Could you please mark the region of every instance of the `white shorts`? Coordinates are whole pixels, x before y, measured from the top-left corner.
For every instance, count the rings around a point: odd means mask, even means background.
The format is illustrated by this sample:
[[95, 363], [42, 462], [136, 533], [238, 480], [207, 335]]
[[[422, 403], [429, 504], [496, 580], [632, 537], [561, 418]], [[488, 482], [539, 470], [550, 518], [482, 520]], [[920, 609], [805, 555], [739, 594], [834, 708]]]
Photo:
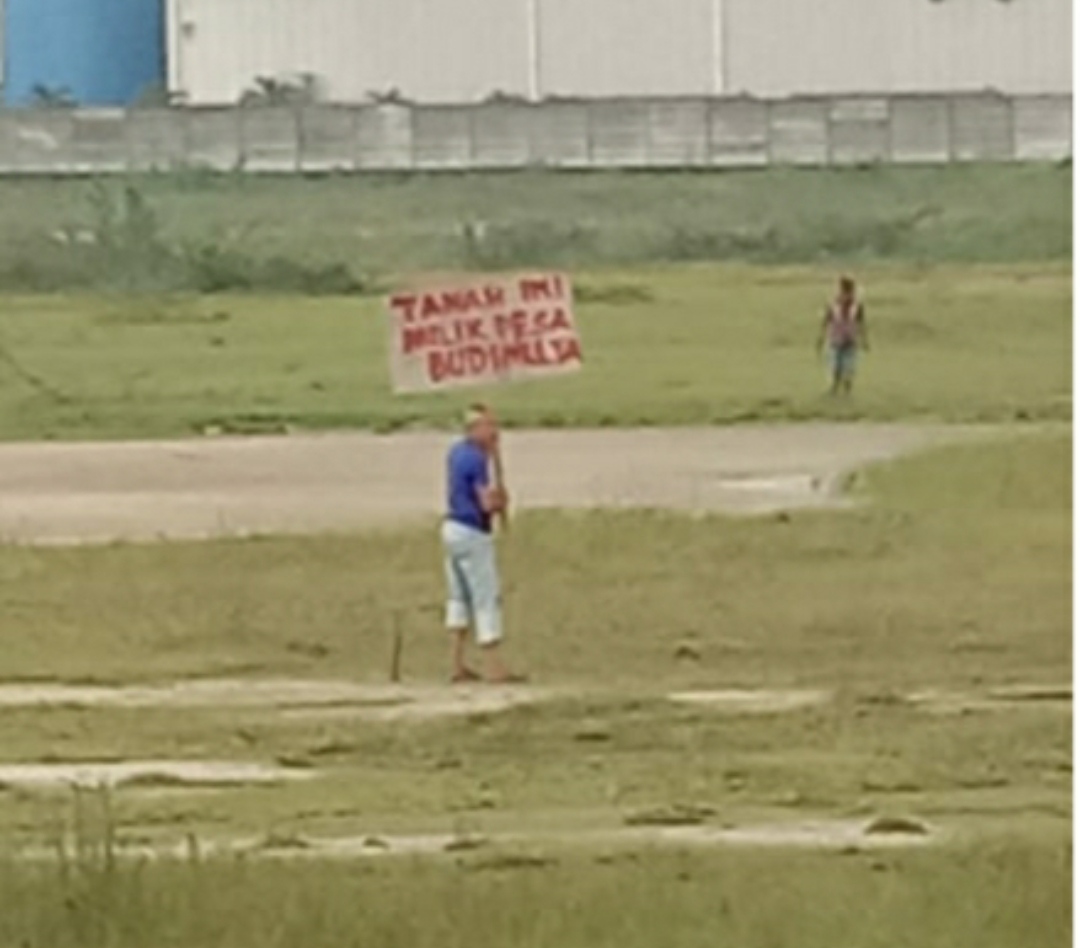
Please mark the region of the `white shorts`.
[[444, 521], [441, 532], [448, 592], [446, 612], [446, 627], [452, 631], [472, 627], [480, 646], [494, 645], [502, 639], [501, 596], [493, 536], [453, 521]]

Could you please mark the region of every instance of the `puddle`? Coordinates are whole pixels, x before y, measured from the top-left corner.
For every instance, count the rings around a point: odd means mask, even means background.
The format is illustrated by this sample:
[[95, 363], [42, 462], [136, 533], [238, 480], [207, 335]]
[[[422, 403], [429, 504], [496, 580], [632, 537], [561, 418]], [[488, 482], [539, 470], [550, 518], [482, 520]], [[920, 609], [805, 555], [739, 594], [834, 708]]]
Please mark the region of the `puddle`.
[[816, 494], [825, 492], [825, 485], [820, 477], [801, 474], [797, 475], [762, 477], [747, 477], [725, 478], [719, 482], [724, 489], [729, 490], [763, 493], [802, 494]]
[[554, 692], [527, 686], [502, 687], [494, 686], [456, 687], [365, 684], [340, 680], [244, 680], [218, 679], [180, 682], [157, 686], [73, 686], [49, 683], [0, 685], [0, 708], [71, 707], [81, 708], [160, 709], [222, 708], [278, 709], [287, 717], [344, 717], [383, 721], [426, 719], [503, 711], [556, 697]]
[[829, 692], [818, 690], [702, 690], [673, 693], [668, 695], [668, 700], [676, 703], [700, 706], [724, 713], [737, 714], [765, 714], [790, 712], [826, 704], [832, 697]]
[[50, 789], [77, 786], [87, 787], [146, 788], [177, 787], [189, 788], [280, 783], [284, 781], [310, 779], [316, 776], [315, 772], [268, 766], [255, 763], [215, 761], [126, 761], [105, 763], [84, 763], [0, 764], [0, 788], [29, 789]]

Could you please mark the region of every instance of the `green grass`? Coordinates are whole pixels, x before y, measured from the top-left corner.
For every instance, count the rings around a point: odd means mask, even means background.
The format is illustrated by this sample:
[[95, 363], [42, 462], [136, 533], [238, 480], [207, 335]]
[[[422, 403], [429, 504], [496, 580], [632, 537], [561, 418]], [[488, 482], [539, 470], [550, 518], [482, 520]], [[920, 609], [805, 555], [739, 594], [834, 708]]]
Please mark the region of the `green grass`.
[[368, 866], [186, 865], [90, 874], [59, 882], [55, 869], [0, 868], [0, 944], [80, 948], [101, 945], [136, 948], [151, 944], [221, 948], [336, 948], [373, 945], [406, 948], [555, 948], [708, 948], [723, 943], [749, 948], [861, 946], [865, 948], [1064, 948], [1070, 940], [1070, 861], [1067, 846], [1009, 840], [945, 853], [904, 854], [875, 857], [808, 854], [640, 854], [627, 858], [573, 857], [522, 870], [492, 868], [480, 858]]
[[[1015, 440], [942, 449], [864, 472], [853, 488], [867, 503], [858, 510], [750, 520], [643, 513], [524, 516], [503, 543], [512, 649], [545, 684], [570, 688], [565, 699], [500, 715], [381, 725], [346, 719], [290, 719], [268, 710], [9, 710], [0, 715], [0, 759], [218, 758], [312, 763], [322, 776], [301, 784], [195, 793], [118, 791], [112, 817], [119, 842], [272, 835], [298, 839], [352, 834], [618, 828], [625, 814], [641, 807], [706, 802], [725, 822], [910, 813], [959, 831], [959, 839], [925, 851], [881, 854], [632, 851], [532, 845], [525, 868], [502, 843], [473, 854], [422, 861], [290, 866], [228, 862], [59, 873], [54, 865], [0, 864], [0, 945], [361, 945], [713, 945], [1057, 947], [1068, 943], [1071, 719], [1059, 706], [1036, 702], [1004, 712], [935, 717], [896, 701], [896, 694], [936, 686], [964, 690], [1020, 681], [1064, 682], [1070, 666], [1070, 437], [1031, 433]], [[0, 549], [0, 611], [5, 617], [5, 677], [115, 681], [221, 674], [385, 679], [393, 615], [405, 622], [407, 681], [443, 680], [447, 646], [438, 628], [439, 572], [434, 538], [426, 532], [394, 532], [350, 538], [293, 538], [96, 549]], [[817, 685], [837, 691], [829, 705], [774, 717], [728, 717], [659, 700], [670, 688]], [[64, 796], [0, 790], [0, 841], [45, 845], [72, 817]], [[676, 658], [685, 643], [695, 646], [698, 661]]]
[[[524, 515], [502, 545], [513, 658], [569, 696], [532, 709], [417, 724], [286, 718], [270, 710], [6, 710], [0, 717], [0, 760], [215, 758], [313, 763], [321, 772], [314, 782], [197, 793], [117, 791], [112, 812], [119, 841], [222, 837], [616, 828], [630, 809], [688, 803], [714, 805], [722, 822], [908, 813], [964, 830], [958, 843], [897, 854], [571, 851], [547, 845], [522, 869], [501, 848], [434, 860], [300, 866], [236, 862], [103, 868], [0, 863], [0, 946], [410, 946], [713, 946], [1058, 948], [1070, 938], [1071, 721], [1058, 705], [1031, 703], [1006, 712], [940, 717], [909, 708], [894, 696], [932, 686], [963, 690], [1019, 681], [1064, 682], [1070, 666], [1071, 438], [1037, 432], [1013, 442], [945, 449], [862, 473], [852, 488], [867, 504], [853, 511], [746, 520], [639, 512]], [[197, 175], [136, 180], [152, 215], [106, 223], [91, 183], [0, 181], [0, 287], [79, 293], [6, 297], [0, 310], [0, 342], [24, 370], [0, 364], [0, 439], [139, 437], [230, 431], [444, 424], [459, 400], [389, 396], [381, 312], [372, 297], [162, 296], [176, 275], [140, 244], [180, 249], [241, 279], [267, 280], [281, 258], [300, 285], [335, 263], [388, 285], [405, 272], [545, 264], [576, 271], [588, 369], [580, 377], [489, 392], [512, 425], [692, 424], [813, 418], [1047, 421], [1071, 419], [1069, 168], [989, 167], [671, 175], [498, 175], [289, 180]], [[443, 680], [446, 661], [437, 545], [427, 531], [68, 550], [0, 549], [5, 678], [122, 682], [209, 675], [385, 678], [395, 621], [405, 629], [407, 681]], [[823, 368], [809, 352], [820, 308], [837, 269], [853, 267], [865, 283], [875, 346], [851, 406], [822, 399]], [[784, 716], [731, 718], [661, 700], [674, 688], [820, 686], [837, 693], [832, 703]], [[47, 843], [72, 817], [67, 797], [0, 789], [0, 843]], [[58, 246], [50, 233], [105, 224], [106, 247]], [[715, 266], [716, 260], [812, 265], [797, 269]], [[465, 222], [486, 221], [490, 239], [469, 243]]]
[[[1071, 418], [1071, 272], [1064, 266], [920, 268], [879, 267], [862, 271], [875, 350], [864, 361], [857, 397], [847, 406], [823, 398], [825, 367], [811, 350], [834, 274], [820, 270], [700, 266], [579, 273], [586, 367], [578, 376], [490, 391], [507, 423], [518, 425], [710, 424], [755, 420], [938, 418], [956, 422]], [[0, 311], [0, 340], [28, 372], [44, 381], [45, 391], [0, 364], [0, 439], [186, 436], [213, 427], [238, 431], [279, 431], [287, 428], [366, 427], [385, 430], [412, 424], [442, 424], [455, 415], [462, 396], [393, 397], [388, 382], [385, 317], [375, 299], [245, 297], [150, 298], [27, 296], [6, 298]]]
[[[713, 173], [492, 173], [469, 175], [384, 175], [288, 179], [253, 176], [187, 174], [138, 177], [119, 182], [8, 179], [0, 183], [0, 287], [36, 289], [135, 284], [149, 280], [148, 244], [212, 251], [219, 263], [238, 254], [255, 262], [278, 258], [313, 267], [344, 264], [358, 274], [382, 275], [418, 270], [550, 265], [589, 267], [686, 260], [716, 260], [787, 263], [895, 261], [953, 263], [1067, 260], [1070, 252], [1071, 167], [988, 165], [944, 168], [778, 169]], [[57, 246], [53, 233], [93, 229], [108, 247], [102, 253], [79, 245]], [[466, 223], [487, 224], [487, 239], [472, 242], [463, 235]], [[122, 209], [125, 187], [135, 188], [138, 207]]]
[[[306, 760], [330, 769], [331, 778], [312, 785], [236, 791], [195, 806], [154, 798], [126, 811], [126, 830], [191, 827], [257, 832], [279, 823], [307, 831], [364, 832], [400, 823], [445, 832], [455, 814], [483, 810], [489, 793], [516, 822], [552, 809], [569, 813], [703, 798], [737, 807], [782, 805], [836, 810], [872, 803], [963, 809], [967, 789], [997, 789], [1003, 806], [1067, 808], [1069, 720], [1055, 708], [1022, 707], [1010, 715], [932, 718], [891, 700], [897, 694], [933, 687], [976, 690], [1012, 682], [1062, 683], [1070, 666], [1070, 467], [1068, 438], [1029, 436], [1016, 441], [943, 450], [868, 472], [858, 488], [874, 501], [858, 511], [750, 520], [637, 513], [524, 516], [503, 547], [512, 653], [544, 684], [570, 688], [572, 695], [553, 704], [490, 718], [371, 728], [347, 720], [285, 720], [265, 711], [146, 711], [12, 710], [0, 719], [0, 755], [7, 759], [225, 758]], [[0, 551], [0, 608], [5, 616], [5, 674], [10, 678], [119, 682], [208, 675], [339, 677], [385, 682], [395, 614], [406, 633], [405, 675], [412, 682], [444, 680], [447, 656], [439, 628], [440, 574], [432, 535], [408, 531], [349, 538], [275, 539], [99, 549]], [[662, 703], [663, 693], [677, 688], [815, 686], [837, 691], [834, 704], [779, 718], [734, 720]], [[41, 801], [13, 797], [0, 821], [21, 834], [42, 823]], [[576, 740], [583, 721], [603, 721], [608, 738], [596, 746]], [[687, 643], [699, 654], [695, 662], [677, 657]]]
[[[870, 472], [867, 482], [876, 502], [849, 513], [807, 513], [761, 521], [646, 513], [525, 514], [504, 546], [509, 622], [540, 679], [639, 684], [658, 680], [687, 684], [718, 677], [730, 683], [927, 684], [1065, 673], [1069, 657], [1070, 441], [1065, 437], [1030, 436], [1013, 442], [953, 448]], [[435, 542], [427, 530], [352, 536], [248, 540], [64, 550], [0, 549], [0, 603], [5, 619], [5, 673], [8, 677], [117, 678], [220, 673], [232, 669], [381, 678], [386, 668], [390, 626], [398, 613], [407, 636], [406, 667], [412, 677], [439, 677], [444, 656], [437, 628], [442, 589]], [[700, 643], [702, 661], [688, 668], [674, 660], [674, 648], [688, 638]], [[323, 646], [322, 658], [297, 653], [296, 642]]]

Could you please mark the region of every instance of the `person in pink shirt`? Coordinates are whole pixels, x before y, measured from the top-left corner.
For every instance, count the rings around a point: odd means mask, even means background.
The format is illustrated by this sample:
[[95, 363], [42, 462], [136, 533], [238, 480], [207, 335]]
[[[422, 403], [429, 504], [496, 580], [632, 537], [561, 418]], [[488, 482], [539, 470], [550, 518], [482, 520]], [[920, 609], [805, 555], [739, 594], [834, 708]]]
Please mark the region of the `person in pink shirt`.
[[854, 380], [858, 350], [869, 351], [869, 339], [864, 306], [858, 298], [854, 279], [847, 275], [840, 278], [838, 294], [835, 299], [826, 309], [814, 350], [819, 353], [827, 343], [832, 383], [831, 393], [850, 395]]

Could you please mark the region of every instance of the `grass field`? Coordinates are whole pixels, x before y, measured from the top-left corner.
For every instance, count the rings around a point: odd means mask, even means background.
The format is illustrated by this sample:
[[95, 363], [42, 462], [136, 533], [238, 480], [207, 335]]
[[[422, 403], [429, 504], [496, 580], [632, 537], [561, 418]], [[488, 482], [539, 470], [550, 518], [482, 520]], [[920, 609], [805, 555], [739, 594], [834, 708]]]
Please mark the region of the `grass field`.
[[[1069, 441], [1031, 436], [1012, 445], [959, 447], [873, 472], [865, 489], [880, 494], [878, 503], [844, 515], [806, 513], [762, 521], [642, 513], [528, 514], [506, 545], [509, 607], [535, 669], [542, 677], [639, 685], [655, 680], [658, 668], [684, 684], [713, 675], [749, 684], [843, 682], [881, 687], [1031, 676], [1068, 662]], [[211, 674], [247, 667], [265, 674], [347, 672], [360, 678], [384, 675], [390, 618], [402, 611], [409, 638], [409, 671], [423, 679], [437, 677], [443, 657], [435, 627], [442, 590], [431, 534], [420, 532], [63, 550], [0, 549], [0, 595], [8, 634], [4, 661], [6, 677], [72, 679]], [[681, 670], [670, 656], [686, 637], [701, 642], [702, 662]], [[294, 639], [324, 646], [325, 657], [315, 660], [289, 652]]]
[[[152, 757], [281, 760], [319, 768], [320, 779], [298, 784], [194, 793], [119, 791], [112, 804], [118, 840], [261, 835], [285, 840], [346, 834], [614, 827], [633, 809], [705, 802], [731, 821], [904, 813], [962, 827], [961, 841], [923, 851], [874, 855], [564, 851], [554, 846], [342, 867], [230, 863], [86, 872], [13, 863], [0, 872], [0, 943], [268, 945], [370, 944], [703, 945], [728, 938], [741, 945], [988, 945], [1017, 948], [1065, 945], [1069, 926], [1070, 719], [1061, 707], [1037, 702], [1002, 711], [933, 716], [896, 698], [928, 686], [973, 691], [1016, 682], [1062, 683], [1070, 669], [1070, 439], [1062, 433], [946, 449], [869, 471], [853, 487], [869, 504], [855, 511], [746, 521], [643, 513], [528, 516], [505, 542], [513, 652], [544, 682], [571, 689], [552, 702], [503, 714], [382, 725], [332, 718], [288, 719], [263, 710], [8, 709], [0, 718], [0, 759], [50, 761]], [[405, 616], [407, 680], [438, 681], [445, 672], [434, 551], [427, 533], [67, 550], [0, 549], [0, 607], [5, 617], [5, 678], [118, 682], [220, 674], [385, 679], [392, 615]], [[663, 702], [667, 689], [771, 686], [825, 686], [837, 694], [830, 704], [782, 715], [731, 717]], [[6, 840], [46, 843], [71, 809], [64, 796], [0, 792], [0, 827]]]
[[0, 944], [76, 948], [94, 945], [137, 948], [149, 945], [197, 945], [201, 948], [385, 946], [389, 948], [656, 948], [705, 948], [728, 943], [745, 948], [861, 946], [865, 948], [1016, 948], [1057, 948], [1070, 942], [1069, 854], [1063, 845], [1012, 841], [941, 854], [916, 854], [875, 858], [809, 854], [644, 854], [630, 859], [571, 858], [517, 870], [492, 868], [475, 859], [411, 865], [349, 866], [219, 865], [126, 871], [57, 883], [54, 871], [23, 871], [15, 881], [0, 868], [0, 887], [10, 897], [0, 918]]
[[[671, 174], [396, 176], [291, 180], [181, 174], [116, 182], [0, 180], [0, 440], [135, 438], [360, 427], [382, 431], [449, 424], [461, 398], [393, 399], [386, 376], [385, 328], [377, 291], [420, 272], [563, 266], [575, 274], [587, 369], [578, 377], [487, 392], [510, 425], [555, 427], [713, 424], [821, 419], [1000, 423], [999, 440], [950, 446], [858, 473], [852, 509], [734, 518], [637, 510], [521, 513], [501, 543], [512, 660], [531, 671], [541, 701], [519, 708], [416, 720], [373, 720], [345, 704], [293, 714], [273, 705], [127, 708], [0, 705], [0, 765], [147, 760], [234, 761], [278, 766], [311, 779], [194, 790], [156, 777], [102, 797], [0, 783], [0, 948], [448, 946], [847, 948], [1062, 948], [1071, 932], [1071, 702], [1059, 697], [1071, 665], [1071, 168], [1009, 167]], [[0, 547], [0, 682], [120, 685], [219, 678], [386, 681], [394, 631], [403, 633], [406, 686], [435, 688], [447, 675], [438, 550], [431, 530], [391, 529], [376, 533], [87, 548]], [[908, 817], [942, 830], [924, 846], [873, 851], [832, 844], [816, 851], [686, 848], [625, 842], [627, 823], [691, 809], [711, 828]], [[830, 401], [812, 339], [837, 271], [852, 268], [864, 284], [873, 344], [851, 403]], [[285, 862], [319, 840], [426, 835], [488, 841], [474, 851], [328, 862]], [[820, 689], [825, 700], [778, 714], [735, 713], [670, 700], [677, 690]], [[255, 842], [261, 856], [143, 864], [104, 856], [137, 845], [185, 844]], [[67, 834], [89, 847], [66, 860], [26, 861], [16, 850], [53, 847]], [[985, 701], [998, 687], [1057, 687], [1058, 695]]]
[[331, 287], [340, 278], [319, 269], [345, 265], [356, 277], [379, 283], [403, 272], [552, 265], [584, 268], [684, 261], [863, 264], [882, 260], [935, 264], [1066, 261], [1070, 252], [1071, 167], [1026, 165], [989, 165], [940, 168], [776, 169], [714, 173], [493, 173], [469, 175], [391, 175], [290, 179], [237, 175], [160, 175], [108, 182], [12, 179], [0, 183], [0, 288], [12, 290], [145, 287], [198, 289], [253, 281], [271, 292], [291, 281]]
[[[740, 268], [704, 265], [580, 273], [578, 279], [586, 367], [581, 376], [490, 392], [506, 422], [516, 425], [656, 425], [823, 418], [988, 421], [1067, 419], [1071, 417], [1070, 271], [1064, 264], [1017, 267], [933, 268], [879, 267], [862, 270], [874, 349], [867, 359], [855, 402], [838, 405], [825, 398], [825, 366], [812, 352], [821, 310], [832, 288], [832, 272], [810, 269]], [[0, 340], [26, 371], [46, 383], [45, 390], [0, 364], [0, 439], [184, 436], [214, 428], [244, 432], [305, 428], [364, 427], [386, 430], [414, 424], [443, 424], [455, 414], [461, 397], [394, 398], [388, 385], [385, 318], [378, 299], [252, 297], [110, 298], [27, 296], [6, 298], [0, 315]]]

